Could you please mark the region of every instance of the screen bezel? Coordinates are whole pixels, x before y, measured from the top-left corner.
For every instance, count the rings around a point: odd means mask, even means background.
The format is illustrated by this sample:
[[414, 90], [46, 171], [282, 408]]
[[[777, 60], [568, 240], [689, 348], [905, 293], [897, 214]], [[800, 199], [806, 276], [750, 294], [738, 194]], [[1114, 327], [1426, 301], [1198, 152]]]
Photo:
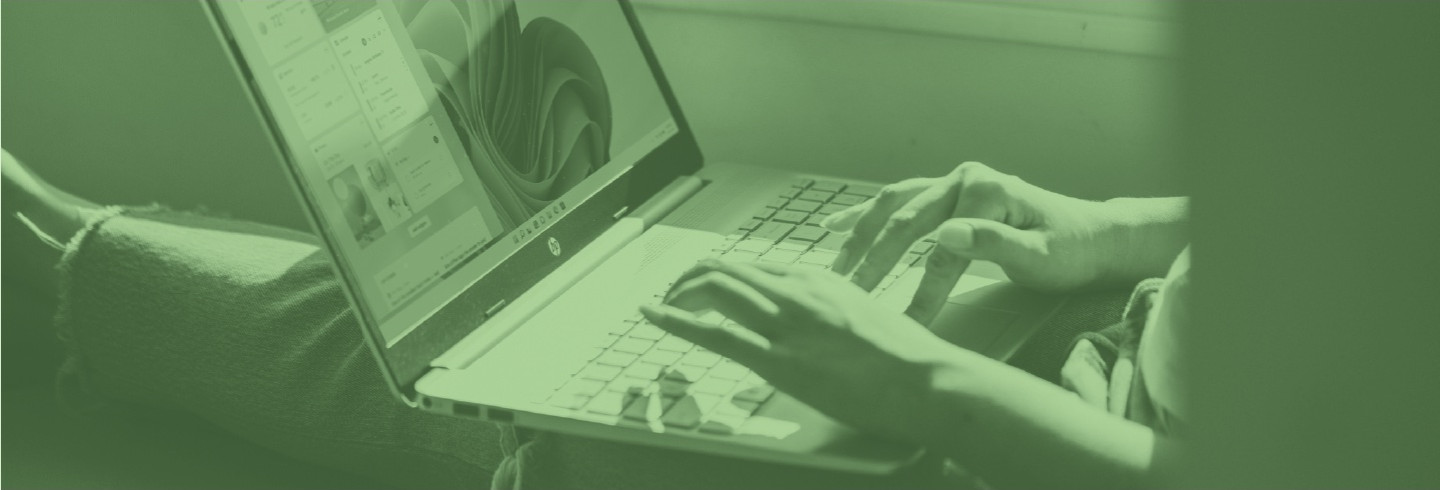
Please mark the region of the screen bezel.
[[[429, 368], [432, 361], [483, 323], [491, 313], [513, 301], [571, 257], [609, 227], [628, 210], [634, 210], [676, 178], [696, 172], [704, 164], [700, 149], [629, 0], [616, 0], [631, 29], [676, 125], [676, 133], [593, 195], [573, 203], [565, 197], [540, 212], [555, 215], [543, 220], [551, 223], [531, 231], [526, 243], [393, 343], [382, 336], [378, 319], [360, 306], [357, 279], [333, 256], [337, 237], [333, 236], [310, 191], [304, 184], [287, 142], [256, 83], [216, 0], [202, 0], [206, 10], [264, 125], [272, 136], [272, 142], [313, 227], [331, 253], [331, 264], [342, 283], [352, 308], [392, 390], [413, 404], [415, 383]], [[553, 254], [548, 243], [552, 237], [563, 245], [559, 254]], [[533, 226], [539, 214], [521, 226]]]

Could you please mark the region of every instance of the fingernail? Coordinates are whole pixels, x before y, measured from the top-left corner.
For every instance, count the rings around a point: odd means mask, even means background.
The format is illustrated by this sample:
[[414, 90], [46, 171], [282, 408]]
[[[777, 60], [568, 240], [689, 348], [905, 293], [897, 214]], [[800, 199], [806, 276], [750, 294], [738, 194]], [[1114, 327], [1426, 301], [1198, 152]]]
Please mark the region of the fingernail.
[[938, 242], [945, 247], [952, 249], [968, 249], [973, 245], [974, 237], [974, 229], [972, 225], [960, 223], [942, 227], [938, 235]]
[[640, 313], [653, 323], [656, 318], [663, 318], [664, 316], [663, 312], [654, 306], [648, 305], [642, 305], [639, 307]]
[[832, 214], [827, 216], [821, 220], [820, 225], [825, 228], [833, 231], [833, 225], [838, 221], [837, 214]]

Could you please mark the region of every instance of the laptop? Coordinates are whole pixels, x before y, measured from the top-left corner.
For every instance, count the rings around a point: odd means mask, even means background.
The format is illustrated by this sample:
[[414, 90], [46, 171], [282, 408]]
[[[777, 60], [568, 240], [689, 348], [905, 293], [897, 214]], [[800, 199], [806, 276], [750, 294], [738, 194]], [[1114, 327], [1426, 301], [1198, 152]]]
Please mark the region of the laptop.
[[[706, 162], [632, 10], [626, 2], [411, 0], [203, 0], [210, 18], [270, 135], [296, 191], [329, 252], [367, 340], [395, 396], [416, 410], [638, 444], [859, 473], [884, 474], [914, 460], [922, 449], [860, 433], [782, 393], [747, 368], [647, 324], [636, 307], [657, 302], [681, 273], [705, 257], [827, 268], [845, 238], [817, 226], [822, 217], [875, 196], [879, 184], [726, 162]], [[1003, 360], [1064, 300], [1018, 290], [994, 264], [975, 263], [961, 280], [937, 323], [944, 339]], [[887, 308], [903, 309], [916, 288], [932, 239], [919, 240], [873, 294]]]

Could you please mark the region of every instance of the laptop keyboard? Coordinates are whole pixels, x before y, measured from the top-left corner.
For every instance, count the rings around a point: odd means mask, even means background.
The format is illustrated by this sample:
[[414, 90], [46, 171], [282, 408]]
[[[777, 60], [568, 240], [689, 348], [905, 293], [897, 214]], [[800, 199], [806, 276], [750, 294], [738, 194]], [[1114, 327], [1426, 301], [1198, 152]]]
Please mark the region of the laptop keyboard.
[[[593, 358], [570, 379], [548, 396], [545, 402], [555, 407], [602, 416], [618, 417], [621, 421], [649, 426], [663, 425], [666, 430], [692, 430], [725, 436], [737, 432], [774, 395], [775, 389], [748, 368], [660, 329], [638, 314], [607, 326], [608, 336], [591, 346]], [[793, 264], [804, 267], [828, 268], [835, 258], [845, 235], [826, 232], [818, 223], [827, 215], [865, 201], [877, 194], [879, 188], [802, 179], [763, 206], [713, 251], [724, 260]], [[919, 262], [935, 243], [927, 238], [913, 248], [876, 289], [874, 295], [889, 287], [905, 269]], [[659, 290], [654, 297], [662, 299], [666, 290]], [[724, 320], [717, 314], [707, 315], [715, 321]]]

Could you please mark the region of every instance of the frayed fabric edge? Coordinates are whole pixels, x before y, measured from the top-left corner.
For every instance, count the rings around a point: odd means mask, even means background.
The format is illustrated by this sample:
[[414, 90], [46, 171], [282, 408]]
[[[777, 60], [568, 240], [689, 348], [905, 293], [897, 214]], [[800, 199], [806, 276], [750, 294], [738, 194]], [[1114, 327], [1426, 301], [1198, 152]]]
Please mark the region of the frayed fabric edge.
[[160, 211], [165, 208], [157, 204], [145, 206], [130, 207], [118, 206], [108, 206], [101, 208], [86, 219], [85, 225], [73, 235], [64, 245], [61, 256], [56, 266], [58, 290], [57, 309], [53, 322], [57, 337], [65, 347], [65, 357], [56, 376], [56, 396], [61, 408], [76, 412], [85, 412], [97, 410], [105, 405], [91, 390], [83, 372], [83, 361], [74, 342], [73, 326], [70, 321], [72, 306], [71, 287], [74, 280], [73, 263], [92, 235], [103, 225], [112, 219], [126, 214]]

